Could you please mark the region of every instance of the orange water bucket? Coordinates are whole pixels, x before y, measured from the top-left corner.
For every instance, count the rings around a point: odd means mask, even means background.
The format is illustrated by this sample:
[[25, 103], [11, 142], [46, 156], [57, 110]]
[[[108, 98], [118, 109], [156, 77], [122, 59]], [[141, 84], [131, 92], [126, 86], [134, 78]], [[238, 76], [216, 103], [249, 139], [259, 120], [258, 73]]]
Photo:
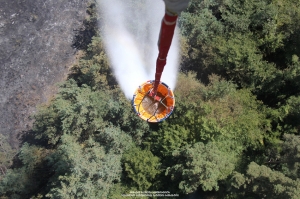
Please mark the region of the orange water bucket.
[[157, 97], [156, 99], [149, 95], [153, 87], [154, 80], [148, 80], [148, 81], [139, 86], [133, 95], [132, 104], [134, 110], [139, 117], [148, 122], [153, 123], [161, 122], [166, 119], [170, 116], [174, 109], [175, 103], [175, 99], [174, 95], [172, 91], [166, 84], [162, 82], [158, 85], [157, 94], [158, 99]]

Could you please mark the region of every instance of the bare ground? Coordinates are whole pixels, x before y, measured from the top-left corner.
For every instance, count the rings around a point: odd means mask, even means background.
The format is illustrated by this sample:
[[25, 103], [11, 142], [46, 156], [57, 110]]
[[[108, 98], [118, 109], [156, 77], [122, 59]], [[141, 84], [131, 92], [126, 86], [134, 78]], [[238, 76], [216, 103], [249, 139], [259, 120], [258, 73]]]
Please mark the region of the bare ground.
[[10, 137], [10, 143], [14, 148], [18, 148], [18, 142], [16, 138], [18, 134], [31, 128], [32, 122], [29, 116], [35, 113], [37, 105], [46, 102], [57, 91], [56, 83], [61, 81], [66, 77], [69, 68], [76, 60], [76, 50], [72, 46], [75, 36], [76, 30], [80, 29], [86, 16], [86, 9], [88, 0], [0, 0], [0, 101], [0, 133]]

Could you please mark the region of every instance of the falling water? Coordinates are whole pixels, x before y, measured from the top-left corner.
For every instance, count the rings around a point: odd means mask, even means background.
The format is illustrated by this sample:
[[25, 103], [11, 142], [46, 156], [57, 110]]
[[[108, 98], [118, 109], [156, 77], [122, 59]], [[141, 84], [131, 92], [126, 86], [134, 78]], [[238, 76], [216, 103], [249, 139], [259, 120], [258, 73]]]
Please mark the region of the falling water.
[[[164, 4], [162, 0], [142, 0], [138, 1], [130, 0], [98, 0], [101, 19], [101, 28], [107, 52], [115, 75], [123, 92], [127, 98], [131, 99], [134, 92], [140, 84], [148, 80], [153, 80], [155, 76], [155, 66], [158, 53], [157, 41], [159, 34], [162, 17], [164, 16]], [[164, 69], [161, 81], [165, 83], [172, 88], [175, 87], [178, 68], [178, 38], [176, 30], [171, 47], [168, 55], [167, 64]]]

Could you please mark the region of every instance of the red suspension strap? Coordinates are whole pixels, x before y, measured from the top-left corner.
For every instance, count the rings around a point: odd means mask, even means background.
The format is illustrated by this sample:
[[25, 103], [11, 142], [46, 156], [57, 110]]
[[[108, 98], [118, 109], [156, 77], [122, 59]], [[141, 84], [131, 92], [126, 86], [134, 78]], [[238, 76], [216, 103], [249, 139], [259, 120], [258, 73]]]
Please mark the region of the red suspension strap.
[[166, 59], [171, 45], [178, 16], [171, 16], [166, 13], [162, 21], [159, 39], [158, 44], [159, 52], [158, 57], [156, 63], [156, 67], [155, 80], [153, 88], [151, 95], [154, 96], [156, 95], [158, 86], [160, 82], [161, 77], [164, 67], [166, 64]]

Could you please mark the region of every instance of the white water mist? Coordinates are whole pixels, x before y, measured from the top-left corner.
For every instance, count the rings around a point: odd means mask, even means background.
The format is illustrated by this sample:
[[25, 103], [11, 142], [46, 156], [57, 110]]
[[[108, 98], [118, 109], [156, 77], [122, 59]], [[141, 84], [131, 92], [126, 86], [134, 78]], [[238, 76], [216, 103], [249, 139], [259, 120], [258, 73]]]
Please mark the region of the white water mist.
[[[98, 0], [101, 15], [101, 19], [100, 23], [107, 52], [115, 75], [121, 88], [128, 99], [132, 98], [134, 92], [140, 84], [148, 80], [154, 80], [155, 76], [156, 59], [158, 55], [158, 49], [157, 44], [161, 23], [164, 13], [165, 6], [162, 0], [143, 0], [139, 1], [129, 0]], [[173, 89], [175, 88], [178, 68], [178, 58], [179, 54], [178, 49], [178, 38], [176, 30], [174, 36], [172, 43], [167, 59], [167, 65], [165, 66], [161, 81], [167, 84]]]

